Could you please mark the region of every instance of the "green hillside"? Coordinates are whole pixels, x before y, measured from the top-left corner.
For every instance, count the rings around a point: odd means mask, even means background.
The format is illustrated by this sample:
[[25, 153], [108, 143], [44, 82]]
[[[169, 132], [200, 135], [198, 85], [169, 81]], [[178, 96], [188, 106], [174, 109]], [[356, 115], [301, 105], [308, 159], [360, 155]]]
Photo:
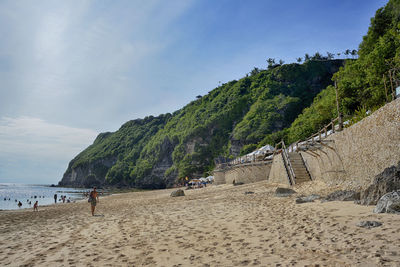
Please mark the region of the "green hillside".
[[243, 146], [249, 147], [257, 145], [267, 134], [287, 128], [303, 109], [309, 106], [316, 94], [331, 83], [332, 74], [343, 64], [342, 60], [310, 61], [300, 64], [276, 65], [267, 70], [253, 71], [251, 75], [236, 81], [232, 81], [215, 88], [206, 95], [197, 99], [174, 113], [132, 121], [125, 124], [115, 133], [100, 134], [93, 144], [71, 161], [61, 184], [102, 184], [151, 188], [160, 188], [172, 185], [178, 177], [206, 175], [214, 168], [214, 158], [220, 156], [235, 157]]

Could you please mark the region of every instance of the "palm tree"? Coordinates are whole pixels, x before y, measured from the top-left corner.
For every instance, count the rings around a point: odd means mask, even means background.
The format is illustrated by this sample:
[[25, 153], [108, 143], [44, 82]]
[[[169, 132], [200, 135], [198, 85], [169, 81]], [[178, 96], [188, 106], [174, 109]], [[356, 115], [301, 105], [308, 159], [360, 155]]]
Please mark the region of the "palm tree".
[[347, 56], [350, 55], [351, 52], [350, 49], [345, 49], [347, 50], [343, 53]]
[[322, 58], [321, 54], [318, 52], [316, 52], [312, 58], [312, 59], [317, 60], [321, 60]]
[[351, 54], [354, 59], [356, 55], [357, 56], [358, 51], [354, 49], [351, 51]]
[[259, 73], [261, 71], [256, 67], [254, 67], [254, 68], [251, 72], [250, 74], [253, 75], [255, 75]]
[[268, 68], [269, 68], [275, 65], [276, 63], [274, 58], [269, 58], [266, 60], [268, 64]]

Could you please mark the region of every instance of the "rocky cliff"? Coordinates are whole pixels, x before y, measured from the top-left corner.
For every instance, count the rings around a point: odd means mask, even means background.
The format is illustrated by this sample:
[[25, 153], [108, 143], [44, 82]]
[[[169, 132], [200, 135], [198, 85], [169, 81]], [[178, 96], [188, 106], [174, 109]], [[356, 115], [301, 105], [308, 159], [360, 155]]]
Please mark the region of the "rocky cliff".
[[310, 61], [300, 64], [288, 64], [256, 72], [242, 79], [224, 84], [216, 88], [172, 114], [167, 114], [156, 117], [150, 116], [143, 119], [133, 120], [126, 123], [116, 132], [100, 134], [92, 145], [78, 155], [72, 160], [59, 184], [65, 186], [89, 186], [93, 185], [124, 186], [143, 188], [163, 188], [171, 186], [180, 178], [187, 176], [194, 177], [210, 174], [214, 166], [214, 158], [219, 156], [228, 157], [238, 156], [244, 145], [257, 145], [265, 135], [288, 127], [301, 111], [311, 103], [316, 94], [332, 83], [332, 76], [343, 64], [342, 60]]

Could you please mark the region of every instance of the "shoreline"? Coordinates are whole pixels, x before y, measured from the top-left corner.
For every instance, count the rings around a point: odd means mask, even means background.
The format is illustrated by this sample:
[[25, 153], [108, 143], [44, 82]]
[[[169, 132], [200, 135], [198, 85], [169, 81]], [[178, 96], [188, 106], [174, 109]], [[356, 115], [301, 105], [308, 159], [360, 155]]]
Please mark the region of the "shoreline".
[[[36, 212], [25, 210], [0, 212], [0, 233], [0, 265], [38, 265], [43, 266], [66, 265], [84, 266], [93, 265], [152, 266], [247, 266], [256, 265], [267, 266], [279, 264], [284, 265], [339, 265], [344, 266], [381, 265], [400, 265], [400, 254], [397, 247], [400, 242], [400, 222], [397, 215], [372, 213], [373, 206], [362, 206], [347, 202], [314, 202], [295, 205], [295, 197], [315, 193], [326, 195], [338, 188], [329, 188], [318, 182], [312, 182], [293, 187], [297, 195], [281, 198], [275, 197], [274, 192], [278, 185], [258, 182], [239, 186], [225, 185], [214, 185], [194, 190], [185, 190], [184, 197], [170, 197], [170, 193], [177, 188], [162, 190], [115, 194], [101, 197], [94, 216], [90, 216], [90, 204], [84, 201], [62, 205], [49, 205]], [[368, 229], [357, 227], [357, 222], [366, 220], [375, 220], [384, 223], [380, 227]]]

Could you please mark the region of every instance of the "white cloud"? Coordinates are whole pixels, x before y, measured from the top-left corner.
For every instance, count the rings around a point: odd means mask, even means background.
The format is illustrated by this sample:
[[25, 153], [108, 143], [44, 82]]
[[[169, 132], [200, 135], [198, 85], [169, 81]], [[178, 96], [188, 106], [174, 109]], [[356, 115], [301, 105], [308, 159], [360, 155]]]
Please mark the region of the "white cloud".
[[97, 134], [95, 131], [88, 129], [80, 129], [56, 124], [52, 124], [38, 118], [28, 117], [19, 117], [15, 118], [3, 117], [0, 120], [0, 157], [4, 158], [17, 156], [25, 159], [30, 158], [33, 162], [38, 158], [45, 158], [51, 166], [51, 160], [66, 160], [68, 161], [94, 141]]
[[0, 6], [0, 34], [4, 37], [0, 45], [0, 79], [3, 85], [0, 89], [0, 115], [15, 117], [24, 114], [81, 127], [95, 128], [100, 130], [113, 129], [128, 119], [136, 118], [126, 116], [126, 106], [132, 107], [130, 115], [136, 114], [145, 115], [143, 109], [153, 114], [160, 111], [153, 104], [153, 111], [144, 105], [160, 90], [157, 79], [149, 79], [143, 75], [144, 70], [143, 66], [151, 62], [157, 61], [156, 57], [174, 40], [174, 35], [168, 28], [190, 5], [193, 1], [121, 1], [117, 2], [79, 1], [44, 1], [39, 2], [23, 1], [1, 1]]

